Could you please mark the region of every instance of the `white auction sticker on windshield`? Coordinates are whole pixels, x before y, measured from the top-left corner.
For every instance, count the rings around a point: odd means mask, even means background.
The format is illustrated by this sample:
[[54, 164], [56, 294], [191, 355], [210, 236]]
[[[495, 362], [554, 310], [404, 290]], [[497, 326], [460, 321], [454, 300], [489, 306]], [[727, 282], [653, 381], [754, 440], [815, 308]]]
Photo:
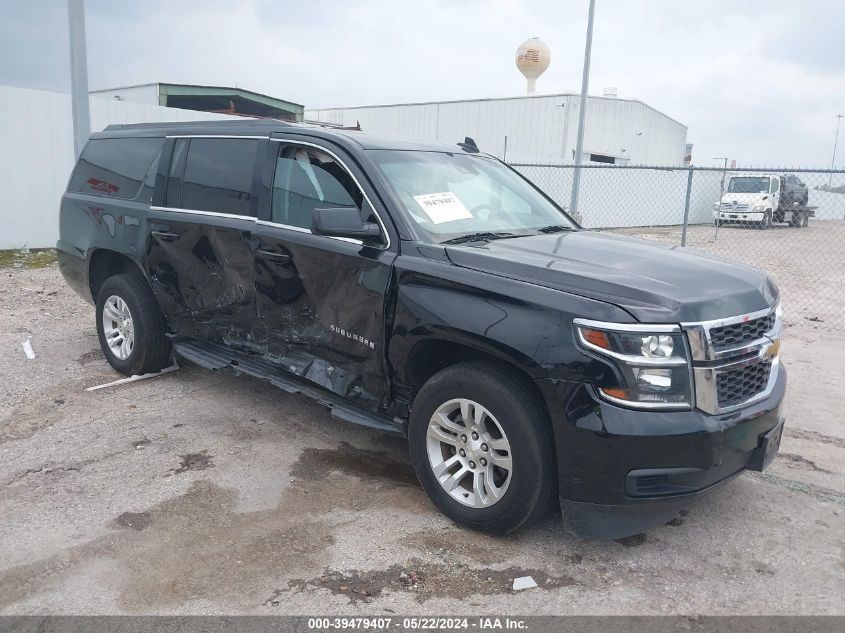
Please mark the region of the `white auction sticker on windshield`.
[[463, 219], [469, 219], [473, 217], [469, 211], [453, 192], [440, 192], [415, 196], [414, 198], [426, 214], [434, 224], [440, 224], [451, 221]]

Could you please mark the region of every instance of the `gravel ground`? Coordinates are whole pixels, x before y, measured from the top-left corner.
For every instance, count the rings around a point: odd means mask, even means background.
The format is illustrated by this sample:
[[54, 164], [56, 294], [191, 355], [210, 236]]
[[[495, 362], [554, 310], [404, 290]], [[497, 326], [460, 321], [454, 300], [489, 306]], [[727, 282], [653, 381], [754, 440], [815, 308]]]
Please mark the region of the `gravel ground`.
[[[785, 311], [796, 321], [824, 322], [827, 326], [845, 331], [845, 320], [842, 309], [845, 302], [845, 222], [809, 220], [807, 227], [801, 229], [778, 224], [765, 231], [738, 225], [721, 225], [718, 230], [712, 225], [689, 226], [686, 245], [697, 251], [738, 260], [766, 270], [772, 275], [782, 291]], [[619, 229], [612, 232], [646, 238], [674, 245], [680, 245], [681, 227], [677, 226]]]
[[[788, 320], [783, 351], [791, 382], [787, 406], [788, 424], [779, 457], [765, 474], [748, 473], [698, 503], [670, 524], [617, 542], [585, 542], [566, 535], [557, 515], [514, 538], [495, 539], [457, 528], [435, 510], [415, 481], [404, 444], [332, 419], [324, 408], [250, 378], [217, 374], [189, 365], [163, 377], [93, 392], [84, 388], [117, 379], [97, 348], [92, 308], [67, 289], [54, 265], [40, 270], [0, 269], [0, 518], [0, 614], [234, 613], [273, 614], [351, 613], [574, 614], [803, 614], [845, 614], [845, 434], [835, 389], [843, 383], [845, 336], [802, 318]], [[531, 574], [540, 587], [516, 593], [510, 589], [513, 578]], [[20, 345], [30, 337], [37, 358], [28, 361]]]

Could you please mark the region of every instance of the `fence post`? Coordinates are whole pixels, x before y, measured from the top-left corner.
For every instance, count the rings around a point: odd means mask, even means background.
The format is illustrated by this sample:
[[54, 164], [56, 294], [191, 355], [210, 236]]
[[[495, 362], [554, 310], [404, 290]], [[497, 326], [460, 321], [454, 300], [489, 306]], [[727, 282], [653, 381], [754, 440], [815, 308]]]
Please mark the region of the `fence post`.
[[693, 178], [693, 167], [690, 165], [688, 172], [684, 215], [683, 222], [681, 242], [681, 246], [686, 246], [688, 222], [689, 216], [691, 196], [691, 189]]

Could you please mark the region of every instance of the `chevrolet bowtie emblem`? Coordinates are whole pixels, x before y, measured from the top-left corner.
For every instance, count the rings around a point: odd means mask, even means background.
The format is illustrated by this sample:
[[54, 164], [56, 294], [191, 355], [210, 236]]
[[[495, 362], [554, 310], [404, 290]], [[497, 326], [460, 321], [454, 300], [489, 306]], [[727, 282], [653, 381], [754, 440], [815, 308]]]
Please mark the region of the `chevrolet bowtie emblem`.
[[764, 352], [768, 357], [773, 359], [778, 356], [781, 342], [780, 340], [774, 340], [772, 344], [767, 347]]

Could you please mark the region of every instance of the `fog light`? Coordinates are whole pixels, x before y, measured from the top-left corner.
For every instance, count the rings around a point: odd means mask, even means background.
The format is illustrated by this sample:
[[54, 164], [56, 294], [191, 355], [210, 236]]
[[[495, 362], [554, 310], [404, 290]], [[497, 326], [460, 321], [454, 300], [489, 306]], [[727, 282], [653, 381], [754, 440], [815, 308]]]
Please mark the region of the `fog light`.
[[650, 335], [642, 338], [642, 354], [647, 357], [671, 357], [674, 349], [673, 338], [667, 335]]

